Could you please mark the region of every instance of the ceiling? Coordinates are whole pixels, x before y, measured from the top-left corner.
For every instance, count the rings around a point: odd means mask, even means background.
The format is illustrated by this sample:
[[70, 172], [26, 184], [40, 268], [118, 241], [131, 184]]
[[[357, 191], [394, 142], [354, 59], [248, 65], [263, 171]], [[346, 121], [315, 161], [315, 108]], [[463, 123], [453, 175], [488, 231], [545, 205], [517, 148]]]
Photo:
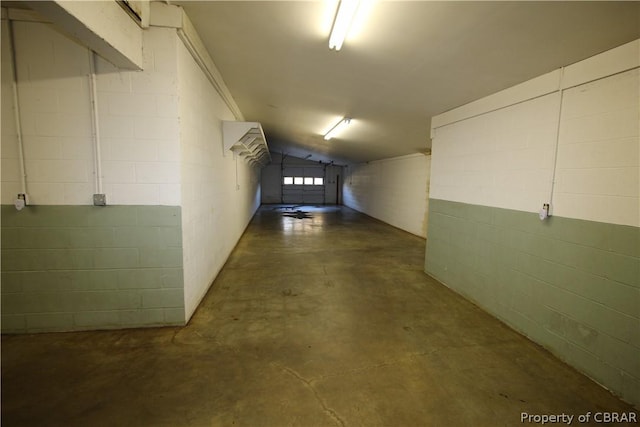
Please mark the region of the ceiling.
[[[640, 37], [640, 2], [528, 2], [386, 1], [369, 3], [339, 53], [328, 49], [328, 35], [338, 1], [170, 1], [184, 7], [212, 57], [246, 120], [261, 122], [271, 150], [296, 156], [339, 163], [367, 161], [426, 151], [430, 146], [430, 117], [565, 65], [570, 64]], [[342, 135], [329, 141], [323, 140], [323, 134], [343, 116], [352, 118], [352, 124]]]

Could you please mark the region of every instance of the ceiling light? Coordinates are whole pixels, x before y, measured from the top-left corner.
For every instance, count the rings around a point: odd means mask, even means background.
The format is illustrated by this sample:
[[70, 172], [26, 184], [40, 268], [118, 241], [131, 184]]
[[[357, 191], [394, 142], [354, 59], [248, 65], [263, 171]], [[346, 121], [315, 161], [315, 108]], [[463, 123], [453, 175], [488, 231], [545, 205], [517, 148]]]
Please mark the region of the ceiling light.
[[351, 120], [350, 118], [344, 118], [334, 126], [324, 135], [324, 140], [328, 140], [332, 138], [342, 131], [350, 124]]
[[338, 51], [340, 50], [349, 30], [352, 21], [358, 7], [359, 1], [357, 0], [340, 0], [333, 24], [329, 40], [329, 48]]

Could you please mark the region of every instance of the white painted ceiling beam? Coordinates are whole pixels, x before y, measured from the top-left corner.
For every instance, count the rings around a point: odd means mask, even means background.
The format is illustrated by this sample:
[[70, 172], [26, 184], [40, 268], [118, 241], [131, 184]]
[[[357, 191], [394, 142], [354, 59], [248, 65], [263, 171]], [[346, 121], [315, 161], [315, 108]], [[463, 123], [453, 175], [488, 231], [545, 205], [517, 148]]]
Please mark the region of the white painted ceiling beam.
[[39, 1], [29, 2], [29, 6], [55, 25], [60, 29], [87, 46], [101, 56], [120, 68], [134, 70], [141, 70], [143, 62], [142, 53], [142, 28], [114, 1], [55, 1]]

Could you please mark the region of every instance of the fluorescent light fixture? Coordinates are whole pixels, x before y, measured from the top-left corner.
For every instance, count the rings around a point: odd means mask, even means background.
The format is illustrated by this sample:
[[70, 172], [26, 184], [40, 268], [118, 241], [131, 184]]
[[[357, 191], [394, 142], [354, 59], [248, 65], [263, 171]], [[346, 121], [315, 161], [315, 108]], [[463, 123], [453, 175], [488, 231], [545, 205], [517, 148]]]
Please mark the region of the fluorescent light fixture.
[[338, 51], [340, 50], [349, 30], [351, 24], [359, 5], [359, 0], [341, 0], [338, 6], [337, 12], [334, 20], [329, 40], [329, 48]]
[[328, 140], [332, 138], [342, 131], [350, 124], [351, 120], [350, 118], [343, 118], [343, 119], [330, 129], [324, 136], [324, 140]]

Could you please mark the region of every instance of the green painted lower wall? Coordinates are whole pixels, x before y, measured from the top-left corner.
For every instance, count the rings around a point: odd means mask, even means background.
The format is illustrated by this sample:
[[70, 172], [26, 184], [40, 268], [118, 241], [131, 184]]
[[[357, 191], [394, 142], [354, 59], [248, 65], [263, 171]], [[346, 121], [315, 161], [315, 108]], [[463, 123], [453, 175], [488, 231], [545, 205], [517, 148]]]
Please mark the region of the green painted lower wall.
[[467, 297], [506, 323], [552, 351], [556, 355], [628, 401], [640, 406], [640, 228], [557, 217], [541, 221], [538, 214], [432, 199], [430, 205], [425, 271], [457, 292]]
[[3, 333], [13, 333], [101, 329], [184, 324], [183, 268], [182, 253], [181, 208], [173, 206], [30, 206], [18, 212], [13, 206], [2, 205], [1, 210], [1, 317]]

